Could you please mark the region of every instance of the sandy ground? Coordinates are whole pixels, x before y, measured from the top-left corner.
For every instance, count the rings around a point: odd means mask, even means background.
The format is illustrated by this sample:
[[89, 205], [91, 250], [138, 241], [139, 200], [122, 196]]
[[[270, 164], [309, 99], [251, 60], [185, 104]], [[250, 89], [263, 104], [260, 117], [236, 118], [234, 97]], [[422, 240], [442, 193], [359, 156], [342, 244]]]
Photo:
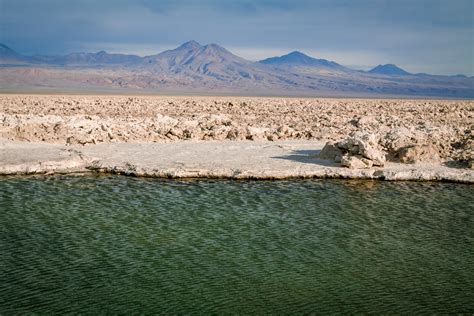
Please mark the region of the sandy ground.
[[293, 140], [277, 142], [265, 141], [243, 141], [239, 142], [229, 141], [183, 141], [165, 144], [135, 143], [102, 144], [90, 146], [70, 146], [42, 143], [28, 143], [0, 140], [0, 175], [71, 173], [92, 173], [97, 172], [149, 177], [176, 178], [202, 177], [209, 178], [248, 179], [324, 178], [341, 178], [393, 180], [442, 181], [466, 183], [474, 183], [474, 171], [469, 169], [451, 168], [445, 166], [429, 164], [410, 165], [397, 163], [388, 163], [384, 168], [354, 169], [343, 168], [337, 163], [319, 159], [317, 155], [325, 142], [311, 141], [297, 141]]
[[[253, 177], [257, 178], [291, 176], [348, 176], [371, 178], [455, 179], [467, 169], [447, 168], [450, 162], [463, 163], [474, 157], [474, 101], [446, 100], [331, 99], [297, 98], [156, 96], [18, 95], [0, 94], [0, 138], [2, 142], [0, 157], [3, 173], [30, 173], [27, 169], [47, 172], [48, 168], [57, 172], [62, 168], [69, 171], [75, 169], [100, 170], [109, 172], [134, 173], [126, 166], [136, 166], [139, 175], [165, 176], [169, 173], [197, 176]], [[383, 135], [394, 130], [413, 138], [413, 142], [432, 145], [439, 154], [437, 166], [447, 176], [433, 175], [433, 164], [402, 165], [391, 160], [382, 170], [404, 170], [411, 176], [380, 174], [380, 167], [363, 170], [349, 170], [329, 161], [315, 160], [314, 151], [319, 151], [327, 140], [339, 140], [357, 131]], [[428, 174], [420, 176], [405, 170], [429, 170]], [[215, 157], [210, 166], [204, 163], [209, 156]], [[333, 175], [325, 168], [342, 169]], [[182, 169], [172, 163], [184, 160]], [[272, 153], [265, 148], [281, 148]], [[26, 154], [25, 158], [31, 159], [24, 163], [20, 158]], [[14, 147], [15, 154], [6, 152]], [[301, 150], [311, 154], [298, 154]], [[103, 156], [100, 152], [107, 152], [109, 156]], [[240, 166], [238, 161], [249, 163]], [[295, 157], [290, 159], [274, 157]], [[289, 140], [292, 145], [285, 145]], [[183, 149], [187, 154], [180, 154]]]

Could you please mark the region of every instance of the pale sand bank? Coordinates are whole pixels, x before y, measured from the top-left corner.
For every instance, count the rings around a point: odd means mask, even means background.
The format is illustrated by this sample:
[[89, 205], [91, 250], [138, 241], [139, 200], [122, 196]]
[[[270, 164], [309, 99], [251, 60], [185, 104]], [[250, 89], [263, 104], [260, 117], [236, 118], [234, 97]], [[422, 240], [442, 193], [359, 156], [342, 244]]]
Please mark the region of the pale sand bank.
[[452, 168], [439, 164], [404, 164], [389, 162], [383, 168], [355, 169], [342, 168], [338, 163], [318, 159], [317, 155], [324, 145], [326, 141], [309, 141], [297, 140], [272, 142], [268, 141], [257, 142], [253, 141], [185, 141], [170, 143], [114, 143], [83, 146], [68, 146], [44, 143], [27, 143], [0, 139], [0, 175], [11, 175], [67, 173], [89, 173], [100, 172], [148, 177], [175, 178], [208, 178], [253, 179], [318, 178], [344, 178], [394, 180], [439, 181], [449, 181], [467, 183], [474, 183], [474, 170]]

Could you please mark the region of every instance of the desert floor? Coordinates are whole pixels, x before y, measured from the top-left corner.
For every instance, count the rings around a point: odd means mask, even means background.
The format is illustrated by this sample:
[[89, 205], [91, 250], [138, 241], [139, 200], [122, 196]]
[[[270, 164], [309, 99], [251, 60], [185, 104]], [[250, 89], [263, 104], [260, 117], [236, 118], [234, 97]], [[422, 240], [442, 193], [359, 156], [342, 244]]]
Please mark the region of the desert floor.
[[[209, 176], [212, 168], [216, 176], [248, 174], [248, 178], [272, 177], [272, 172], [265, 169], [273, 164], [276, 168], [273, 177], [298, 176], [337, 177], [338, 168], [342, 177], [391, 178], [388, 174], [383, 175], [379, 170], [412, 170], [411, 176], [392, 176], [393, 179], [443, 179], [442, 173], [459, 173], [462, 179], [474, 178], [469, 165], [473, 158], [474, 124], [474, 102], [458, 100], [323, 99], [305, 98], [151, 96], [18, 95], [0, 94], [0, 150], [0, 165], [3, 174], [45, 172], [55, 171], [54, 167], [40, 168], [41, 160], [27, 154], [28, 159], [21, 161], [19, 153], [46, 153], [54, 147], [58, 154], [43, 159], [43, 165], [73, 156], [87, 162], [88, 169], [112, 172], [111, 157], [116, 153], [115, 171], [121, 173], [134, 173], [139, 175], [170, 176], [172, 159], [179, 152], [186, 152], [186, 163], [173, 165], [175, 174], [186, 176]], [[434, 161], [425, 161], [421, 158], [413, 164], [400, 164], [395, 154], [385, 167], [350, 171], [331, 161], [325, 162], [315, 158], [327, 140], [337, 141], [346, 138], [356, 132], [377, 135], [383, 148], [394, 148], [401, 144], [429, 146], [438, 158]], [[225, 152], [231, 152], [242, 161], [251, 159], [251, 164], [243, 165], [234, 162], [227, 165], [218, 162], [230, 161]], [[217, 152], [222, 153], [213, 158], [218, 167], [198, 165]], [[413, 172], [423, 170], [432, 165], [430, 175], [414, 175]], [[280, 149], [262, 156], [257, 153], [279, 145]], [[331, 172], [306, 169], [313, 164], [319, 168], [333, 168]], [[283, 157], [293, 157], [291, 165], [283, 165]], [[157, 162], [150, 164], [150, 152], [154, 152]], [[167, 167], [158, 163], [159, 159], [168, 163]], [[146, 161], [147, 165], [140, 166], [140, 161]], [[455, 180], [452, 175], [444, 180]], [[28, 166], [28, 161], [37, 167]], [[227, 171], [219, 173], [217, 169]]]

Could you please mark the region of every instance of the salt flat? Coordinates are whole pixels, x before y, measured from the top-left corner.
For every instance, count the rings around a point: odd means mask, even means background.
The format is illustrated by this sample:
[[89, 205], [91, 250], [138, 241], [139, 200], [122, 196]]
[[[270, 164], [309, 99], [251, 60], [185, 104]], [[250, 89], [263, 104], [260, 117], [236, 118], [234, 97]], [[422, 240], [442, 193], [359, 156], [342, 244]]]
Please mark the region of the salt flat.
[[184, 141], [160, 144], [152, 143], [122, 143], [85, 146], [67, 146], [54, 144], [24, 143], [1, 139], [0, 144], [0, 174], [5, 175], [25, 174], [84, 173], [93, 173], [97, 172], [149, 177], [172, 178], [208, 178], [253, 179], [318, 178], [345, 178], [391, 180], [448, 181], [467, 183], [474, 183], [474, 171], [469, 169], [453, 168], [437, 164], [411, 164], [389, 163], [382, 168], [352, 169], [342, 167], [337, 163], [319, 159], [317, 155], [324, 146], [324, 142], [312, 141], [285, 141], [277, 142], [265, 141], [261, 142], [247, 141], [236, 142], [230, 141]]
[[[2, 174], [18, 174], [58, 172], [107, 172], [160, 177], [282, 178], [289, 177], [336, 177], [389, 179], [442, 180], [472, 182], [472, 163], [474, 159], [474, 102], [469, 100], [426, 100], [352, 99], [166, 96], [16, 95], [0, 95], [0, 168]], [[375, 150], [387, 157], [385, 164], [376, 168], [371, 161], [365, 168], [360, 162], [344, 169], [338, 161], [319, 159], [317, 155], [328, 141], [341, 141], [355, 135], [370, 136]], [[352, 153], [363, 160], [362, 153]]]

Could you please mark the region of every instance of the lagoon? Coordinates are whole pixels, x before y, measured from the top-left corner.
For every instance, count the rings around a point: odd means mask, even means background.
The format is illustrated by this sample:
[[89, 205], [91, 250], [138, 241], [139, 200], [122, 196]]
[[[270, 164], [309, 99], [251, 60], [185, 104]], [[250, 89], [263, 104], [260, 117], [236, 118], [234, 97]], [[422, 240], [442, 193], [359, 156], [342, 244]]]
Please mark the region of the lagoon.
[[30, 176], [0, 178], [0, 314], [37, 313], [127, 314], [131, 313], [202, 314], [242, 313], [246, 314], [371, 313], [435, 313], [474, 312], [474, 186], [465, 184], [339, 180], [248, 181], [147, 179], [118, 176]]

